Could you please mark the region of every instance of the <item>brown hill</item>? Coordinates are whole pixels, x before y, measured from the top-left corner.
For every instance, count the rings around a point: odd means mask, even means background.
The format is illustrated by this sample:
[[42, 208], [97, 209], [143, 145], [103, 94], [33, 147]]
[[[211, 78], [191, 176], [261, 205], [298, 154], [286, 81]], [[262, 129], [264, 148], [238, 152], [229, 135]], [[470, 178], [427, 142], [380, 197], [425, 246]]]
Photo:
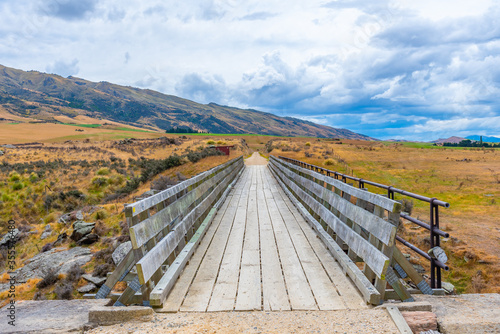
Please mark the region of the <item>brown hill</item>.
[[212, 103], [205, 105], [175, 96], [163, 94], [152, 90], [117, 85], [106, 82], [92, 82], [74, 77], [64, 78], [56, 75], [37, 72], [17, 70], [0, 65], [0, 108], [14, 117], [2, 117], [8, 119], [19, 117], [34, 120], [55, 121], [54, 117], [63, 115], [71, 118], [80, 115], [109, 120], [135, 126], [157, 130], [165, 130], [174, 127], [188, 127], [195, 130], [213, 133], [232, 133], [239, 134], [250, 133], [270, 135], [292, 136], [332, 137], [354, 139], [372, 140], [372, 138], [344, 129], [338, 129], [290, 117], [280, 117], [273, 114], [250, 109], [241, 109]]
[[465, 140], [465, 138], [454, 136], [450, 137], [445, 139], [441, 138], [437, 140], [433, 141], [430, 142], [433, 143], [440, 144], [447, 143], [453, 143], [453, 144], [457, 143], [457, 144], [461, 142], [463, 140]]

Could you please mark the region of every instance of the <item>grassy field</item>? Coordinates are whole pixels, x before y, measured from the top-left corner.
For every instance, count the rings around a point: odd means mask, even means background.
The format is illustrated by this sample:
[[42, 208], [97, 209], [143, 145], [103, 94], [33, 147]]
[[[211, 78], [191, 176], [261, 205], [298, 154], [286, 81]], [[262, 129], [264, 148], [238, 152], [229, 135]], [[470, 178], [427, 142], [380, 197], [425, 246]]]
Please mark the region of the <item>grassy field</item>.
[[[161, 180], [175, 182], [184, 177], [190, 177], [242, 154], [246, 156], [255, 151], [266, 157], [270, 155], [283, 155], [342, 172], [347, 164], [357, 176], [449, 202], [452, 207], [441, 210], [441, 227], [452, 235], [442, 243], [450, 258], [451, 271], [444, 274], [444, 279], [454, 284], [459, 292], [500, 292], [500, 228], [498, 221], [500, 214], [500, 150], [444, 148], [420, 143], [395, 143], [346, 140], [336, 141], [327, 139], [275, 137], [264, 135], [169, 134], [125, 131], [96, 128], [85, 128], [83, 133], [74, 131], [74, 126], [48, 123], [44, 124], [0, 124], [0, 144], [39, 143], [15, 148], [0, 148], [5, 154], [0, 157], [0, 216], [2, 220], [0, 235], [5, 233], [7, 219], [14, 219], [24, 236], [18, 244], [19, 263], [29, 259], [64, 232], [71, 233], [71, 227], [58, 222], [58, 218], [64, 213], [80, 208], [97, 206], [96, 211], [89, 215], [88, 220], [99, 222], [100, 241], [88, 247], [95, 253], [108, 248], [110, 240], [127, 237], [122, 210], [123, 204], [133, 202], [134, 198]], [[137, 183], [137, 188], [129, 188], [130, 184], [149, 172], [157, 163], [175, 156], [181, 156], [181, 164], [158, 173]], [[401, 232], [406, 239], [424, 249], [428, 249], [426, 242], [427, 232], [422, 229], [415, 229], [409, 224], [404, 224]], [[236, 145], [230, 156], [209, 156], [196, 161], [189, 158], [214, 145]], [[22, 298], [31, 299], [37, 291], [45, 298], [57, 298], [54, 286], [38, 289], [32, 280], [21, 288]], [[428, 219], [428, 206], [415, 200], [412, 215], [424, 221]], [[105, 263], [103, 259], [95, 259], [84, 268], [89, 274]], [[46, 225], [50, 225], [55, 232], [47, 239], [41, 241], [40, 236]], [[427, 262], [412, 254], [412, 261], [427, 266]], [[75, 243], [68, 239], [63, 246], [74, 247]], [[72, 284], [77, 287], [85, 283], [81, 278]], [[0, 273], [3, 269], [3, 253], [0, 258]], [[5, 283], [7, 274], [0, 277], [0, 283]], [[149, 161], [146, 165], [139, 161]]]
[[[355, 176], [392, 186], [429, 197], [434, 197], [450, 203], [450, 208], [440, 210], [441, 228], [450, 233], [451, 238], [445, 239], [442, 244], [450, 258], [450, 271], [444, 273], [445, 279], [454, 284], [459, 292], [500, 292], [500, 228], [498, 224], [500, 216], [500, 149], [467, 149], [438, 147], [419, 143], [385, 143], [342, 140], [342, 144], [323, 140], [291, 139], [284, 140], [276, 139], [270, 146], [273, 150], [269, 154], [286, 156], [342, 172], [345, 165], [332, 157], [339, 156], [354, 170]], [[404, 224], [403, 234], [406, 239], [424, 249], [428, 249], [427, 238], [429, 233], [420, 228], [413, 229], [411, 224]], [[413, 216], [428, 222], [429, 216], [429, 205], [423, 202], [414, 201]], [[403, 199], [397, 194], [395, 199]], [[426, 261], [420, 263], [426, 267]], [[403, 252], [411, 252], [402, 248]]]

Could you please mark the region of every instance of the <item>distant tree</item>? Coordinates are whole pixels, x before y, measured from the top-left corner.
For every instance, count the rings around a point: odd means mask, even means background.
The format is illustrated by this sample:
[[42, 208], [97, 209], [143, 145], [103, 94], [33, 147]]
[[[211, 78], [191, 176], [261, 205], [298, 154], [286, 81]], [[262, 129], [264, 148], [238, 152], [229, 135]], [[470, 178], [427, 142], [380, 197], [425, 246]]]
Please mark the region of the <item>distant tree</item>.
[[197, 133], [200, 131], [192, 129], [189, 127], [173, 127], [171, 128], [166, 130], [166, 133]]

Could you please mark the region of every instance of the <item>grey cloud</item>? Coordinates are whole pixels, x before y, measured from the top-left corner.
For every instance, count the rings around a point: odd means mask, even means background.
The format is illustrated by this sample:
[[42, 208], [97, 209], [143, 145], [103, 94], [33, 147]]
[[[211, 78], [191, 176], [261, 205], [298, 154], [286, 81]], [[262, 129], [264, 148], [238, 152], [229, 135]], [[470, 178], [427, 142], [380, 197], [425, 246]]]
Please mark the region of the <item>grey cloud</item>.
[[78, 59], [74, 59], [74, 60], [70, 62], [66, 62], [62, 60], [55, 61], [54, 63], [49, 65], [46, 67], [46, 71], [49, 73], [57, 74], [64, 77], [68, 77], [69, 76], [78, 74], [79, 70], [78, 63]]
[[119, 21], [123, 19], [125, 17], [126, 13], [124, 10], [114, 7], [109, 11], [107, 16], [110, 21]]
[[223, 98], [226, 86], [224, 79], [219, 76], [202, 75], [197, 73], [192, 73], [184, 76], [178, 83], [175, 88], [177, 93], [181, 96], [194, 100], [201, 103], [215, 102], [219, 102], [223, 100]]
[[60, 18], [68, 21], [75, 20], [83, 19], [87, 14], [93, 12], [98, 0], [52, 0], [49, 2], [44, 2], [40, 7], [39, 11], [43, 14]]
[[242, 20], [246, 20], [250, 21], [263, 20], [277, 16], [277, 14], [268, 12], [255, 12], [244, 16], [239, 19]]
[[128, 51], [127, 51], [124, 56], [125, 58], [125, 64], [129, 64], [128, 63], [130, 59], [130, 55]]

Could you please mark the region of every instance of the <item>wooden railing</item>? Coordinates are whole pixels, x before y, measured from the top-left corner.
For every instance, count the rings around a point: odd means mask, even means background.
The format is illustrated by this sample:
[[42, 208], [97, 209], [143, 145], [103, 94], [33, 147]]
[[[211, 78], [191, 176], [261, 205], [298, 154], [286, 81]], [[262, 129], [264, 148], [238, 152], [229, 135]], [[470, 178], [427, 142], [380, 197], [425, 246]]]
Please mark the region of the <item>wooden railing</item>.
[[384, 300], [387, 283], [391, 286], [398, 298], [404, 301], [412, 301], [413, 299], [393, 269], [394, 264], [395, 238], [399, 222], [401, 207], [400, 203], [386, 197], [357, 188], [330, 177], [271, 156], [269, 167], [287, 194], [336, 259], [360, 291], [366, 302], [376, 305]]
[[224, 200], [232, 186], [242, 172], [243, 165], [243, 158], [239, 157], [180, 183], [166, 190], [125, 207], [125, 215], [130, 234], [132, 249], [119, 264], [96, 295], [95, 298], [106, 298], [118, 281], [128, 281], [128, 286], [120, 296], [114, 296], [116, 300], [115, 305], [120, 306], [140, 302], [144, 305], [155, 306], [161, 306], [210, 225], [218, 209]]

